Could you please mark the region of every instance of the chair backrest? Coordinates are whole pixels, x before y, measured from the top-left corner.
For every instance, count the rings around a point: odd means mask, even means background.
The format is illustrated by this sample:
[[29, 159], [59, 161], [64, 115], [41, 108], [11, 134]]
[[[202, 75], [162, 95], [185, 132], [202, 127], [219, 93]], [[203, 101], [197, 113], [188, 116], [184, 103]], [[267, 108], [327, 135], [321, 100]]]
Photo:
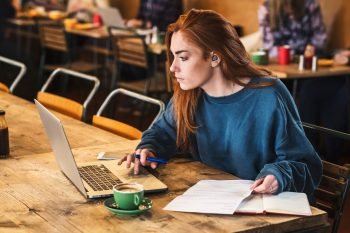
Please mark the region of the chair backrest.
[[10, 59], [6, 58], [7, 57], [0, 56], [0, 61], [9, 65], [17, 67], [20, 69], [18, 74], [17, 75], [14, 79], [12, 83], [9, 88], [5, 83], [0, 82], [0, 90], [7, 92], [13, 93], [14, 89], [15, 89], [19, 82], [23, 77], [26, 72], [27, 68], [26, 67], [23, 63]]
[[68, 53], [68, 47], [64, 26], [63, 24], [55, 23], [42, 22], [38, 22], [39, 35], [41, 44], [42, 47], [45, 48], [54, 50]]
[[[100, 82], [96, 77], [89, 75], [70, 70], [63, 68], [58, 68], [51, 74], [37, 95], [38, 100], [45, 106], [49, 108], [79, 120], [85, 120], [86, 116], [86, 109], [92, 98], [95, 94], [100, 84]], [[46, 92], [46, 90], [55, 78], [57, 78], [59, 73], [61, 73], [71, 76], [69, 77], [74, 77], [86, 80], [95, 83], [91, 90], [82, 104], [76, 101], [69, 99], [65, 97], [50, 93]]]
[[128, 30], [115, 27], [109, 27], [109, 32], [113, 48], [116, 61], [120, 63], [123, 63], [143, 68], [147, 69], [149, 65], [147, 55], [147, 45], [145, 44], [145, 40], [143, 36], [137, 35], [135, 32]]
[[4, 84], [0, 82], [0, 91], [3, 91], [9, 93], [10, 91], [7, 85]]
[[107, 106], [115, 95], [120, 94], [128, 96], [132, 98], [153, 104], [159, 107], [157, 114], [153, 120], [149, 127], [151, 127], [153, 124], [159, 117], [164, 110], [165, 106], [163, 102], [159, 100], [137, 93], [125, 89], [119, 88], [110, 93], [102, 104], [98, 111], [96, 115], [94, 115], [92, 121], [93, 125], [111, 132], [123, 137], [130, 139], [140, 139], [142, 135], [142, 132], [134, 127], [119, 121], [102, 116], [101, 116]]
[[[321, 182], [319, 186], [315, 192], [316, 203], [316, 207], [317, 207], [327, 212], [329, 216], [332, 221], [332, 232], [334, 233], [338, 232], [339, 223], [343, 213], [344, 206], [346, 199], [349, 194], [350, 184], [350, 164], [346, 164], [342, 166], [326, 161], [322, 161], [323, 165], [323, 173]], [[330, 135], [346, 140], [350, 140], [350, 134], [311, 124], [307, 123], [302, 123], [303, 127], [311, 130]]]
[[350, 180], [350, 164], [342, 166], [325, 161], [322, 161], [323, 165], [323, 173], [321, 182], [319, 186], [315, 192], [316, 203], [316, 207], [317, 207], [327, 212], [329, 216], [333, 221], [332, 226], [332, 232], [338, 232], [338, 228], [343, 212], [345, 202], [348, 194], [349, 194]]
[[[116, 27], [110, 27], [108, 28], [110, 40], [113, 48], [113, 53], [114, 67], [112, 79], [112, 87], [114, 87], [116, 82], [118, 87], [122, 87], [145, 94], [149, 92], [152, 76], [152, 72], [150, 68], [154, 67], [150, 65], [148, 57], [148, 48], [145, 42], [145, 36], [138, 35], [135, 31], [130, 30]], [[121, 71], [125, 66], [126, 64], [128, 69], [124, 70], [129, 73], [121, 78]], [[140, 80], [140, 77], [133, 77], [136, 75], [141, 75], [144, 79]], [[139, 80], [138, 83], [134, 80]], [[132, 77], [128, 77], [131, 75]]]

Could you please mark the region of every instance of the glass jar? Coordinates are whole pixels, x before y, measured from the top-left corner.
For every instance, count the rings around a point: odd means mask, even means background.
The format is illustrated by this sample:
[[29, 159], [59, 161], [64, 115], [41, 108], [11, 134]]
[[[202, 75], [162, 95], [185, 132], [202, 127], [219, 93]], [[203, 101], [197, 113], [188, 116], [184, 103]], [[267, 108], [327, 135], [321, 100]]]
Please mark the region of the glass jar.
[[4, 110], [0, 110], [0, 159], [8, 158], [9, 156], [9, 138], [8, 127], [5, 118], [5, 112]]

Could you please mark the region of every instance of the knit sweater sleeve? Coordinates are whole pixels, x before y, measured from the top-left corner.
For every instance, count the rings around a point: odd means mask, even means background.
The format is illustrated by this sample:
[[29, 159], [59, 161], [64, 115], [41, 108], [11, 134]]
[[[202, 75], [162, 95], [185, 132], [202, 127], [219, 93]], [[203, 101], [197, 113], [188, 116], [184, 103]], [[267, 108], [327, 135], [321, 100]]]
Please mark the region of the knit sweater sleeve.
[[288, 191], [304, 192], [310, 195], [319, 184], [322, 172], [322, 165], [321, 160], [304, 133], [295, 105], [291, 100], [280, 98], [277, 101], [277, 107], [273, 117], [271, 120], [275, 135], [274, 140], [276, 159], [272, 162], [265, 165], [257, 176], [257, 179], [265, 176], [271, 174], [275, 176], [279, 184], [277, 192]]
[[155, 153], [157, 157], [165, 158], [169, 159], [171, 156], [175, 155], [177, 151], [176, 146], [176, 123], [174, 119], [173, 110], [173, 104], [171, 99], [166, 109], [161, 116], [152, 126], [152, 127], [144, 132], [140, 143], [137, 147], [137, 149], [142, 149], [146, 148], [149, 149]]

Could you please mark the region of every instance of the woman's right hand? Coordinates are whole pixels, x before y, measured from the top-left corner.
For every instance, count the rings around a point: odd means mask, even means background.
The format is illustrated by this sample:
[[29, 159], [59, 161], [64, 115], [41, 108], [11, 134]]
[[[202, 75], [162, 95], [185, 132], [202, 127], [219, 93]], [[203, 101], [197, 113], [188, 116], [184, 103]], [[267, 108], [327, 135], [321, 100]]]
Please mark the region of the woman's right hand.
[[[135, 175], [139, 174], [140, 166], [149, 166], [153, 169], [156, 169], [158, 164], [157, 162], [151, 162], [146, 159], [149, 157], [155, 157], [155, 156], [150, 150], [146, 149], [138, 149], [138, 150], [125, 156], [121, 159], [118, 161], [118, 165], [120, 165], [124, 162], [126, 162], [126, 167], [129, 168], [131, 167], [131, 163], [134, 163], [134, 173]], [[135, 155], [140, 155], [140, 158], [135, 158]]]

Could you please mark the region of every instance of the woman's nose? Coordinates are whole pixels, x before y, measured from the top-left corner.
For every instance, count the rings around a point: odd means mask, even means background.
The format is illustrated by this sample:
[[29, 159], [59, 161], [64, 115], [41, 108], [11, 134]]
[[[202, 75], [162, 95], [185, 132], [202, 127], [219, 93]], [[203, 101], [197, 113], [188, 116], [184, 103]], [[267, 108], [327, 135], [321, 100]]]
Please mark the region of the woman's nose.
[[171, 72], [175, 72], [175, 60], [173, 60], [172, 65], [171, 63], [170, 70]]

